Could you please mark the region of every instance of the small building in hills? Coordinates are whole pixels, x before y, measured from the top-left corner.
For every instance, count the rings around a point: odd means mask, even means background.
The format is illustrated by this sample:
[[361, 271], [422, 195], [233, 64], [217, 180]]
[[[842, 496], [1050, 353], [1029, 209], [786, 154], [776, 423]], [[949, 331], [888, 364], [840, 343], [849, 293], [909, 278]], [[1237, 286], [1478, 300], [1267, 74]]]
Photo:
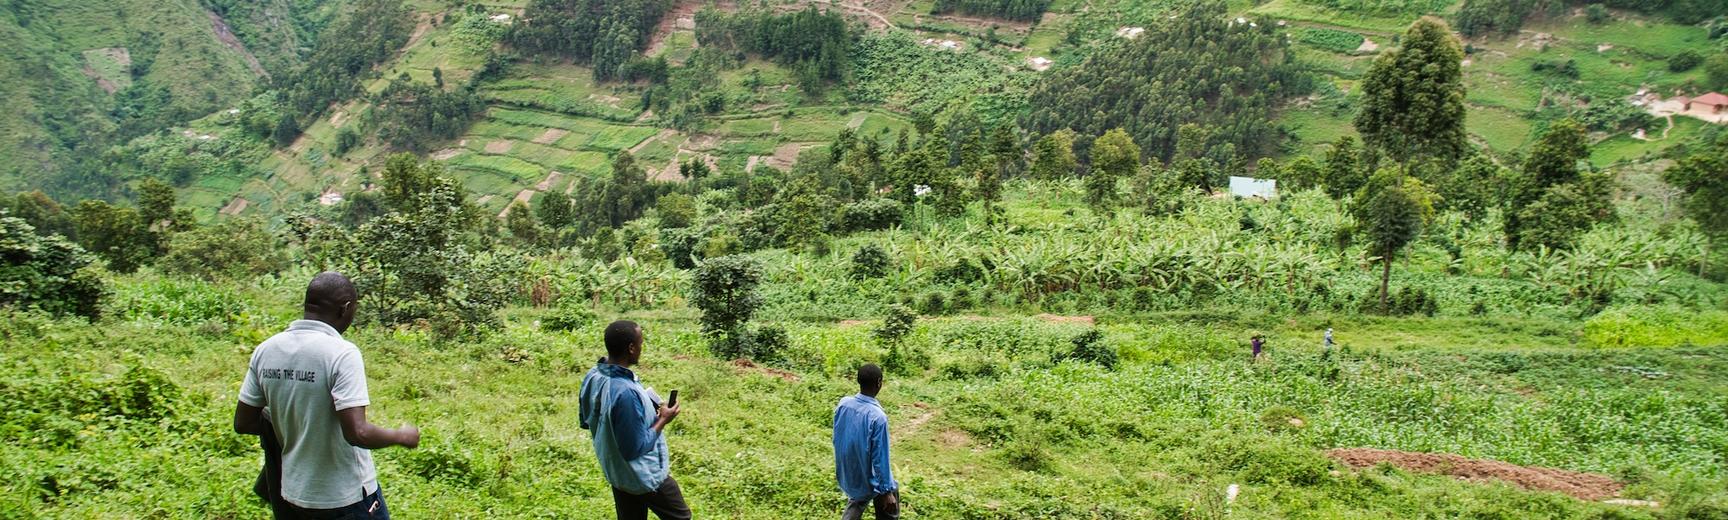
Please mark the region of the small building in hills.
[[1711, 92], [1686, 101], [1686, 111], [1694, 111], [1712, 114], [1722, 114], [1728, 110], [1728, 95], [1724, 95], [1716, 92]]

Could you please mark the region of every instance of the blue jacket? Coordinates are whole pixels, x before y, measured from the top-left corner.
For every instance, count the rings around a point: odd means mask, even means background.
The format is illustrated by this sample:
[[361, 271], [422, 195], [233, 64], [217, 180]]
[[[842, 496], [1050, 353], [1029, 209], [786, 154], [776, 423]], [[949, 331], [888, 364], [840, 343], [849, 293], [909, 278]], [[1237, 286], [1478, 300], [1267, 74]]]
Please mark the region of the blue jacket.
[[888, 421], [885, 413], [876, 399], [860, 394], [842, 398], [835, 411], [833, 440], [835, 455], [837, 480], [842, 491], [852, 500], [864, 500], [897, 490], [897, 484], [893, 478], [890, 467]]
[[585, 375], [581, 387], [579, 404], [581, 427], [592, 431], [595, 452], [605, 478], [613, 487], [630, 494], [640, 495], [656, 491], [669, 475], [669, 453], [664, 437], [650, 428], [655, 416], [648, 411], [656, 409], [655, 403], [638, 382], [633, 372], [622, 366], [602, 362]]

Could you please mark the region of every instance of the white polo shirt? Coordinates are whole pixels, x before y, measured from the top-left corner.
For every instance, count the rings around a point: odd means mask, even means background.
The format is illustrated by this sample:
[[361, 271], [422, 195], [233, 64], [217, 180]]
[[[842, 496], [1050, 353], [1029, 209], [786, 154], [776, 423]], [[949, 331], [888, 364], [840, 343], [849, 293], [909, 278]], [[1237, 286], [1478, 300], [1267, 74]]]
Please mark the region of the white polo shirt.
[[354, 504], [379, 488], [370, 451], [350, 444], [344, 438], [336, 412], [370, 404], [363, 362], [357, 346], [345, 340], [331, 325], [315, 320], [296, 320], [283, 332], [268, 339], [254, 350], [238, 398], [247, 405], [266, 409], [283, 448], [281, 494], [286, 501], [306, 509], [334, 509]]

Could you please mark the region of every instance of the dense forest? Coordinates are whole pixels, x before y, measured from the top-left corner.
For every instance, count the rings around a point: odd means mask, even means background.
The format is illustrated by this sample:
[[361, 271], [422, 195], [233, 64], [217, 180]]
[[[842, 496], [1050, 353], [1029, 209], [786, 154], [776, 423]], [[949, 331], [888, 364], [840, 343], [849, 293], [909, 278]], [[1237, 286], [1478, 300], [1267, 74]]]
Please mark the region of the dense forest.
[[[471, 124], [472, 119], [484, 111], [485, 105], [468, 86], [447, 90], [439, 85], [416, 83], [404, 76], [394, 80], [382, 91], [374, 97], [376, 132], [377, 137], [395, 149], [423, 152], [435, 144], [455, 138]], [[351, 129], [344, 129], [350, 134], [339, 134], [339, 153], [344, 151], [340, 135], [355, 135], [352, 139], [359, 140]]]
[[325, 38], [321, 38], [303, 67], [277, 81], [277, 88], [283, 91], [288, 106], [299, 116], [308, 117], [323, 113], [332, 103], [350, 99], [362, 91], [360, 80], [377, 64], [394, 54], [407, 40], [415, 24], [400, 0], [359, 0], [350, 13], [329, 30]]
[[[1281, 32], [1268, 23], [1237, 23], [1227, 17], [1225, 3], [1207, 0], [1148, 29], [1137, 38], [1113, 43], [1076, 66], [1053, 71], [1031, 90], [1029, 105], [1036, 108], [1025, 118], [1024, 126], [1042, 135], [1067, 128], [1085, 135], [1099, 135], [1112, 128], [1125, 128], [1148, 156], [1166, 162], [1177, 152], [1177, 129], [1186, 124], [1198, 124], [1210, 131], [1202, 149], [1218, 163], [1272, 153], [1282, 138], [1277, 129], [1267, 123], [1280, 100], [1307, 91], [1309, 82], [1287, 50], [1288, 44]], [[1086, 140], [1080, 140], [1080, 154], [1085, 155]]]
[[513, 27], [506, 39], [514, 48], [528, 54], [560, 57], [591, 65], [596, 80], [605, 81], [623, 77], [627, 66], [646, 42], [651, 31], [672, 4], [667, 0], [534, 0], [527, 8], [521, 21]]
[[695, 35], [700, 46], [742, 51], [778, 61], [794, 69], [807, 84], [818, 84], [812, 80], [837, 81], [842, 79], [849, 68], [848, 54], [853, 34], [840, 14], [811, 7], [784, 15], [765, 10], [746, 10], [729, 13], [710, 6], [697, 13]]
[[1022, 21], [1038, 21], [1049, 6], [1051, 0], [937, 0], [931, 10], [931, 14], [944, 14], [955, 12], [971, 15], [989, 16]]

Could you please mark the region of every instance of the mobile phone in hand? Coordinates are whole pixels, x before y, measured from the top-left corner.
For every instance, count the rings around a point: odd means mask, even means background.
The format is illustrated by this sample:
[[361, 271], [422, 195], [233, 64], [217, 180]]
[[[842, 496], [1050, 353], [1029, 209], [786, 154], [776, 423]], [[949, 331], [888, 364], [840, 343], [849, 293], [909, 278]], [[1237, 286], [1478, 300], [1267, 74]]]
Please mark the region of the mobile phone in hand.
[[669, 407], [676, 407], [678, 398], [678, 390], [673, 390], [670, 392], [670, 396], [666, 406]]

